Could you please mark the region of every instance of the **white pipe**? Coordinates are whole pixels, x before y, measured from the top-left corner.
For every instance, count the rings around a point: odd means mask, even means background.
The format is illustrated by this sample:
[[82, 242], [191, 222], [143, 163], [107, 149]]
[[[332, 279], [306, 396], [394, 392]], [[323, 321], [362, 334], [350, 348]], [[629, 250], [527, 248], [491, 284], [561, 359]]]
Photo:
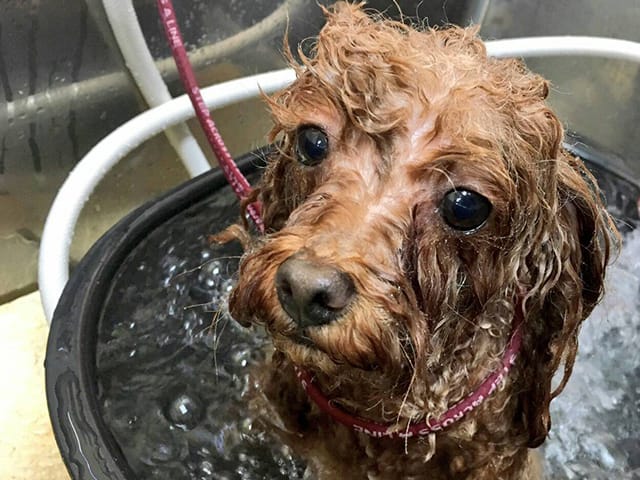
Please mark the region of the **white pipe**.
[[[56, 196], [45, 223], [40, 249], [38, 278], [42, 301], [47, 319], [51, 321], [55, 307], [68, 278], [69, 249], [77, 219], [83, 206], [95, 187], [110, 168], [133, 149], [168, 126], [181, 122], [195, 115], [187, 97], [184, 95], [165, 104], [146, 111], [118, 128], [95, 146], [74, 168]], [[536, 37], [526, 40], [525, 48], [516, 51], [514, 46], [519, 39], [486, 42], [488, 52], [497, 57], [508, 56], [523, 57], [540, 53], [544, 55], [588, 55], [630, 60], [640, 62], [640, 43], [589, 37]], [[209, 108], [219, 108], [259, 95], [260, 89], [267, 94], [285, 87], [293, 81], [295, 76], [292, 70], [286, 69], [231, 81], [207, 88], [202, 91], [204, 100]], [[580, 49], [575, 42], [575, 38], [580, 38]]]
[[640, 43], [631, 41], [610, 38], [579, 36], [549, 36], [547, 37], [527, 37], [511, 39], [504, 39], [485, 42], [488, 54], [495, 57], [537, 57], [560, 56], [588, 56], [622, 60], [634, 62], [640, 62]]
[[[139, 89], [149, 106], [155, 107], [171, 100], [171, 95], [158, 70], [144, 38], [131, 0], [103, 0], [103, 5], [119, 48], [125, 60], [126, 65]], [[169, 142], [176, 151], [189, 174], [194, 177], [212, 168], [186, 124], [177, 124], [164, 130]]]
[[[38, 279], [41, 297], [47, 320], [51, 320], [56, 305], [68, 278], [68, 263], [70, 246], [76, 222], [84, 204], [88, 199], [95, 187], [112, 167], [132, 150], [151, 137], [161, 132], [167, 127], [186, 120], [195, 114], [189, 99], [185, 94], [176, 99], [144, 112], [119, 127], [97, 144], [74, 168], [58, 192], [45, 222], [39, 254]], [[281, 89], [290, 84], [295, 79], [295, 73], [291, 69], [286, 69], [225, 82], [203, 89], [202, 93], [206, 105], [212, 109], [221, 108], [257, 96], [262, 92], [268, 94]]]

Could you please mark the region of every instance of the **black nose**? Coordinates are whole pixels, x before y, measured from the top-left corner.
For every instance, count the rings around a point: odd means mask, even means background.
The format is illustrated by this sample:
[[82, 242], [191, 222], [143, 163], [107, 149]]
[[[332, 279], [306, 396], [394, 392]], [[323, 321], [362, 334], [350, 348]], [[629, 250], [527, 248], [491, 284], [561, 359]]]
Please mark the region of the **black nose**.
[[336, 319], [343, 313], [350, 303], [355, 293], [354, 283], [349, 275], [333, 267], [301, 258], [294, 254], [281, 264], [276, 275], [276, 290], [279, 301], [285, 311], [301, 328], [324, 325]]

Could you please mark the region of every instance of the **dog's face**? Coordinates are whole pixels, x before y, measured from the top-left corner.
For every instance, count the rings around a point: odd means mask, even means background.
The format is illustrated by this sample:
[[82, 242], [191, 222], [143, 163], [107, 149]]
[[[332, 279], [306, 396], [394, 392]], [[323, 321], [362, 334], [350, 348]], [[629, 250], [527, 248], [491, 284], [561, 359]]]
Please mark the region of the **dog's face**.
[[562, 127], [545, 103], [547, 83], [514, 61], [489, 60], [473, 31], [458, 29], [419, 32], [392, 22], [373, 21], [357, 7], [342, 4], [329, 15], [312, 58], [305, 58], [296, 83], [270, 100], [280, 149], [268, 167], [258, 192], [270, 233], [258, 240], [242, 261], [238, 285], [231, 296], [230, 311], [240, 323], [265, 325], [277, 346], [293, 363], [332, 377], [333, 387], [358, 397], [342, 399], [343, 403], [364, 406], [382, 405], [382, 410], [409, 420], [440, 413], [465, 395], [498, 365], [511, 332], [516, 308], [524, 308], [524, 361], [533, 377], [525, 387], [532, 402], [547, 403], [542, 407], [522, 406], [537, 436], [549, 428], [545, 410], [549, 400], [551, 376], [565, 356], [571, 365], [577, 328], [599, 298], [608, 249], [608, 222], [596, 188], [581, 165], [561, 151]]

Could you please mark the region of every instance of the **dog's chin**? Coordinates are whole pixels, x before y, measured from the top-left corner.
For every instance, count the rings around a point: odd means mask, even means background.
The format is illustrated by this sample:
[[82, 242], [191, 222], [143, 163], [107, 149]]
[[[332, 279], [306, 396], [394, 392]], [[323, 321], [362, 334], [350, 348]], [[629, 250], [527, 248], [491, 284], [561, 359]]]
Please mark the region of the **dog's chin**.
[[328, 354], [321, 350], [307, 337], [303, 335], [295, 335], [293, 336], [278, 336], [273, 338], [273, 345], [276, 350], [282, 352], [291, 363], [296, 366], [312, 372], [320, 372], [329, 375], [334, 375], [341, 371], [345, 367], [344, 363], [336, 359], [331, 358]]
[[275, 349], [283, 353], [293, 365], [300, 367], [311, 372], [322, 373], [329, 375], [343, 374], [348, 371], [358, 370], [362, 372], [379, 371], [380, 367], [377, 362], [373, 361], [369, 358], [365, 360], [362, 355], [356, 354], [349, 356], [348, 352], [338, 352], [326, 345], [329, 337], [325, 335], [316, 335], [303, 331], [296, 331], [285, 334], [272, 334], [272, 341]]

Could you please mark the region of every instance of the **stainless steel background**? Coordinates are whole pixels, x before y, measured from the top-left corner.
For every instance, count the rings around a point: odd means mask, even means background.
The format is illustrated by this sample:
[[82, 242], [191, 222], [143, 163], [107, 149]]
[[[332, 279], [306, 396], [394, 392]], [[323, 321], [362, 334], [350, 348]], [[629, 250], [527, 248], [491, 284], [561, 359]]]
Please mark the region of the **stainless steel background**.
[[[640, 64], [596, 58], [570, 58], [529, 59], [527, 63], [529, 67], [552, 81], [551, 102], [565, 122], [567, 128], [576, 131], [625, 158], [636, 174], [640, 178], [640, 144], [636, 140], [640, 135]], [[549, 35], [593, 35], [640, 41], [640, 0], [558, 0], [554, 1], [492, 0], [481, 29], [481, 35], [486, 39]]]
[[[99, 0], [1, 0], [0, 13], [0, 303], [35, 288], [37, 249], [43, 222], [56, 191], [75, 163], [94, 145], [116, 127], [146, 108], [124, 65]], [[449, 21], [464, 24], [484, 18], [482, 34], [486, 39], [549, 34], [593, 34], [640, 40], [640, 2], [636, 0], [562, 0], [539, 2], [524, 0], [454, 0], [399, 1], [377, 0], [368, 4], [395, 17], [398, 5], [406, 15], [428, 18], [430, 25]], [[620, 153], [633, 163], [640, 151], [637, 141], [640, 83], [637, 64], [593, 59], [548, 59], [529, 62], [530, 66], [554, 81], [552, 100], [569, 127]], [[201, 85], [283, 67], [281, 48], [285, 27], [283, 22], [250, 42], [237, 42], [222, 51], [211, 46], [240, 33], [271, 14], [285, 0], [181, 0], [175, 2], [183, 32], [196, 61], [197, 74]], [[187, 178], [171, 147], [161, 135], [133, 152], [104, 180], [82, 214], [72, 248], [73, 257], [78, 259], [103, 231], [133, 207]], [[234, 155], [262, 144], [270, 122], [259, 100], [214, 112], [214, 117]], [[289, 37], [292, 44], [317, 33], [322, 24], [322, 14], [314, 0], [291, 1], [289, 12]], [[153, 55], [164, 66], [169, 56], [153, 0], [136, 0], [135, 7]], [[173, 94], [182, 93], [172, 68], [163, 69]]]

